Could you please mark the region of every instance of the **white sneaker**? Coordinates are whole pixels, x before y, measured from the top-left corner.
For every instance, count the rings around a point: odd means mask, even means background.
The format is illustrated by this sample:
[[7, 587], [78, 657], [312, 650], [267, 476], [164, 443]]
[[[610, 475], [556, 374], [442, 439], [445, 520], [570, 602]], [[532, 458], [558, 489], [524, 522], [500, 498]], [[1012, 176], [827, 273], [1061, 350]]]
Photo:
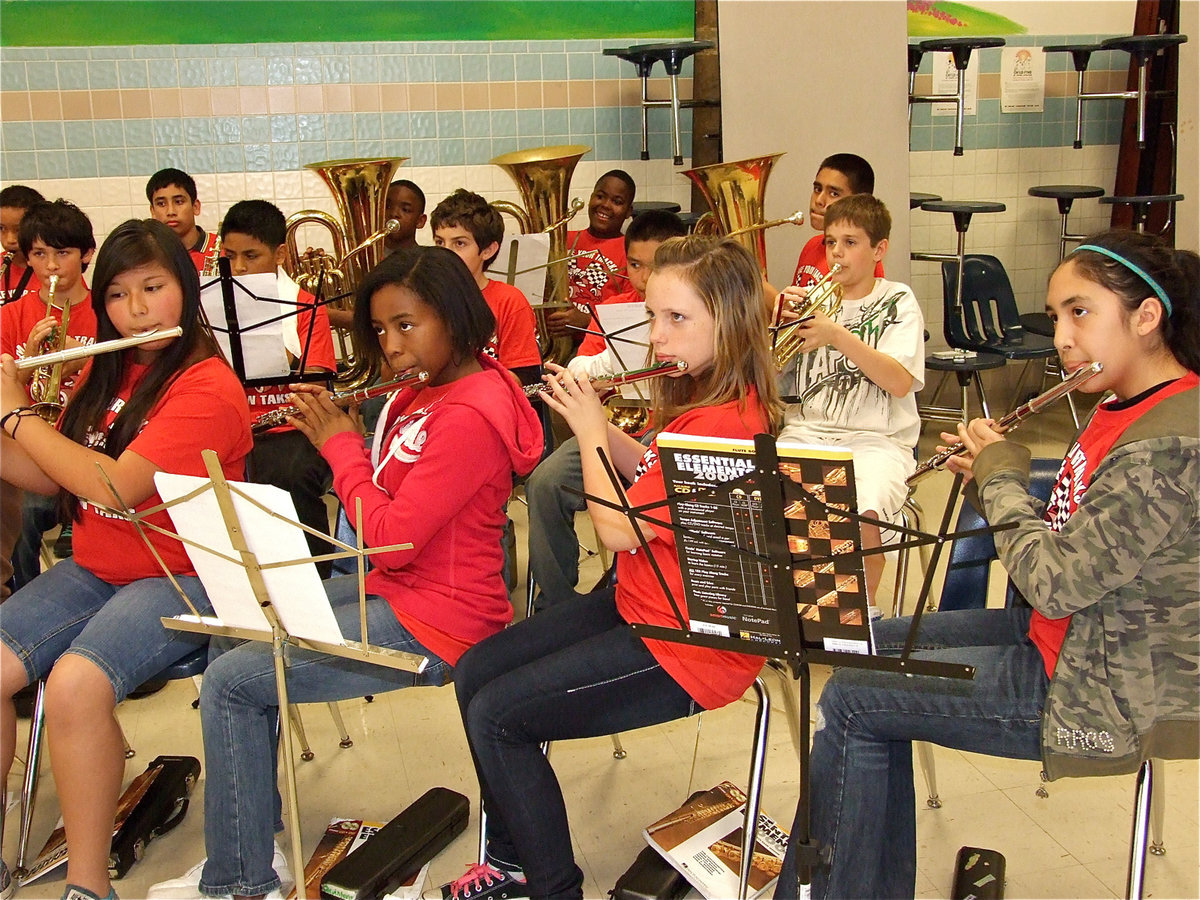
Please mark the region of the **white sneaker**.
[[[200, 892], [199, 883], [206, 860], [202, 860], [178, 878], [154, 884], [148, 890], [146, 896], [149, 900], [225, 900], [231, 896], [212, 898]], [[281, 887], [265, 895], [265, 900], [282, 900], [291, 890], [294, 884], [286, 856], [276, 841], [272, 865], [282, 883]]]

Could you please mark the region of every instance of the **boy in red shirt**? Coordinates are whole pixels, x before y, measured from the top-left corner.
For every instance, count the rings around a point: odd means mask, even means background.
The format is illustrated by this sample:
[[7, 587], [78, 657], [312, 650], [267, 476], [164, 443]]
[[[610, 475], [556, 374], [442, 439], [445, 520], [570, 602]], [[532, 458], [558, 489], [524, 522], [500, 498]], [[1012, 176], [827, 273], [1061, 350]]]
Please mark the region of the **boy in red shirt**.
[[449, 249], [463, 260], [496, 319], [496, 331], [485, 351], [517, 376], [523, 384], [537, 383], [541, 376], [541, 356], [537, 341], [535, 316], [527, 298], [514, 286], [488, 278], [485, 271], [499, 251], [504, 229], [502, 217], [482, 196], [459, 188], [436, 206], [430, 217], [435, 245]]
[[631, 214], [636, 188], [633, 178], [622, 170], [610, 170], [597, 181], [588, 203], [589, 226], [585, 230], [567, 232], [567, 253], [571, 258], [568, 269], [569, 299], [573, 308], [552, 312], [547, 317], [547, 330], [551, 338], [569, 336], [577, 345], [582, 338], [579, 329], [586, 328], [594, 305], [626, 290], [624, 278], [626, 261], [622, 227]]
[[[304, 358], [306, 371], [335, 372], [336, 366], [331, 329], [324, 306], [316, 306], [315, 298], [278, 271], [286, 255], [286, 225], [282, 211], [266, 200], [247, 200], [234, 204], [223, 217], [220, 234], [222, 255], [230, 260], [231, 275], [278, 274], [279, 299], [299, 306], [298, 314], [283, 320], [285, 345], [295, 366]], [[328, 465], [307, 439], [292, 426], [284, 424], [255, 435], [253, 448], [247, 461], [250, 480], [274, 485], [290, 492], [296, 507], [299, 522], [328, 534], [329, 516], [324, 497], [332, 478]], [[252, 419], [291, 403], [291, 393], [286, 383], [245, 388]], [[313, 556], [330, 552], [332, 548], [315, 535], [305, 533]], [[330, 576], [331, 562], [317, 563], [322, 578]], [[296, 307], [280, 304], [280, 315]]]
[[196, 217], [202, 212], [195, 182], [190, 175], [176, 168], [166, 168], [155, 173], [147, 182], [146, 191], [152, 217], [166, 225], [178, 236], [195, 264], [198, 272], [203, 272], [214, 263], [218, 253], [218, 242], [216, 234], [208, 234], [196, 224]]
[[44, 197], [37, 191], [25, 185], [11, 185], [0, 190], [0, 242], [3, 252], [3, 262], [0, 271], [0, 304], [15, 300], [28, 291], [37, 291], [40, 285], [19, 244], [18, 232], [21, 220], [27, 211], [36, 204], [44, 202]]

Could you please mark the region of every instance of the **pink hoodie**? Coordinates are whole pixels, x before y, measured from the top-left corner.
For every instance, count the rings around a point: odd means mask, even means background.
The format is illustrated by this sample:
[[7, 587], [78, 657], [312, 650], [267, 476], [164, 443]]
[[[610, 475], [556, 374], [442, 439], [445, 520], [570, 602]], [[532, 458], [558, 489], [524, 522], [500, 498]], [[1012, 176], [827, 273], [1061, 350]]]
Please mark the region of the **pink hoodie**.
[[504, 508], [513, 488], [513, 473], [524, 476], [537, 464], [543, 449], [542, 424], [514, 378], [493, 359], [478, 357], [485, 370], [444, 386], [402, 390], [392, 397], [381, 414], [373, 448], [368, 454], [359, 435], [346, 432], [330, 438], [320, 451], [334, 472], [334, 487], [354, 525], [356, 500], [362, 499], [363, 541], [369, 548], [411, 542], [413, 549], [372, 555], [366, 590], [387, 599], [398, 619], [429, 649], [453, 665], [466, 648], [503, 628], [512, 619], [512, 609], [503, 578], [502, 534], [506, 518]]

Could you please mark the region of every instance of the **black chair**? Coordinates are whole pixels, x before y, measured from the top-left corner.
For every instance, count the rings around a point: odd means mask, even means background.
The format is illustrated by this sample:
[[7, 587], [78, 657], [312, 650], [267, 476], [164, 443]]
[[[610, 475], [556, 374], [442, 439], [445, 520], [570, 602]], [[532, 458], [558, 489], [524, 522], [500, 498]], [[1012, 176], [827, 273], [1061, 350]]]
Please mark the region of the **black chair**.
[[997, 353], [1009, 360], [1020, 360], [1026, 363], [1017, 383], [1016, 396], [1020, 398], [1030, 362], [1036, 359], [1049, 360], [1057, 354], [1052, 338], [1027, 332], [1021, 324], [1020, 316], [1010, 282], [1002, 263], [994, 256], [982, 254], [964, 255], [961, 303], [955, 303], [958, 269], [957, 262], [947, 261], [942, 263], [944, 308], [944, 336], [951, 348]]

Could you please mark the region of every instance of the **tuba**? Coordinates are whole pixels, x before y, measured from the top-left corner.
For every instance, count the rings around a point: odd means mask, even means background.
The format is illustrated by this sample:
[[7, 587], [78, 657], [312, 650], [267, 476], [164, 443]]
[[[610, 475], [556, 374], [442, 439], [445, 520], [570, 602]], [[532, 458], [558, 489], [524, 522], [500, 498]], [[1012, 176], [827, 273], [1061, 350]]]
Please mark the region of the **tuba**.
[[559, 145], [512, 152], [495, 157], [490, 162], [504, 170], [515, 182], [525, 207], [504, 201], [491, 202], [492, 207], [517, 219], [523, 233], [548, 233], [550, 237], [549, 261], [543, 305], [535, 306], [543, 359], [565, 365], [574, 350], [574, 342], [568, 337], [549, 339], [544, 315], [548, 309], [563, 308], [569, 303], [567, 280], [568, 261], [566, 251], [567, 222], [584, 204], [577, 200], [568, 205], [567, 196], [572, 175], [577, 163], [592, 148], [582, 145]]
[[799, 224], [803, 219], [802, 213], [772, 222], [766, 222], [764, 214], [764, 199], [767, 182], [774, 165], [783, 152], [731, 162], [703, 166], [681, 172], [699, 188], [711, 210], [711, 214], [704, 215], [696, 226], [697, 233], [713, 233], [735, 237], [739, 242], [753, 253], [762, 270], [766, 272], [766, 251], [764, 230], [778, 224]]
[[[287, 269], [292, 278], [304, 289], [320, 297], [338, 297], [333, 308], [349, 311], [354, 307], [352, 293], [364, 275], [382, 259], [382, 249], [377, 240], [388, 232], [385, 217], [386, 193], [395, 171], [407, 157], [381, 159], [342, 159], [309, 164], [304, 167], [315, 172], [332, 191], [339, 218], [317, 209], [300, 211], [287, 218]], [[377, 369], [367, 363], [364, 349], [355, 345], [353, 334], [335, 328], [340, 353], [348, 367], [334, 379], [341, 389], [351, 389], [367, 384], [378, 375]], [[296, 242], [296, 232], [301, 225], [312, 223], [323, 226], [330, 231], [333, 248], [332, 255], [322, 250], [299, 252]]]

